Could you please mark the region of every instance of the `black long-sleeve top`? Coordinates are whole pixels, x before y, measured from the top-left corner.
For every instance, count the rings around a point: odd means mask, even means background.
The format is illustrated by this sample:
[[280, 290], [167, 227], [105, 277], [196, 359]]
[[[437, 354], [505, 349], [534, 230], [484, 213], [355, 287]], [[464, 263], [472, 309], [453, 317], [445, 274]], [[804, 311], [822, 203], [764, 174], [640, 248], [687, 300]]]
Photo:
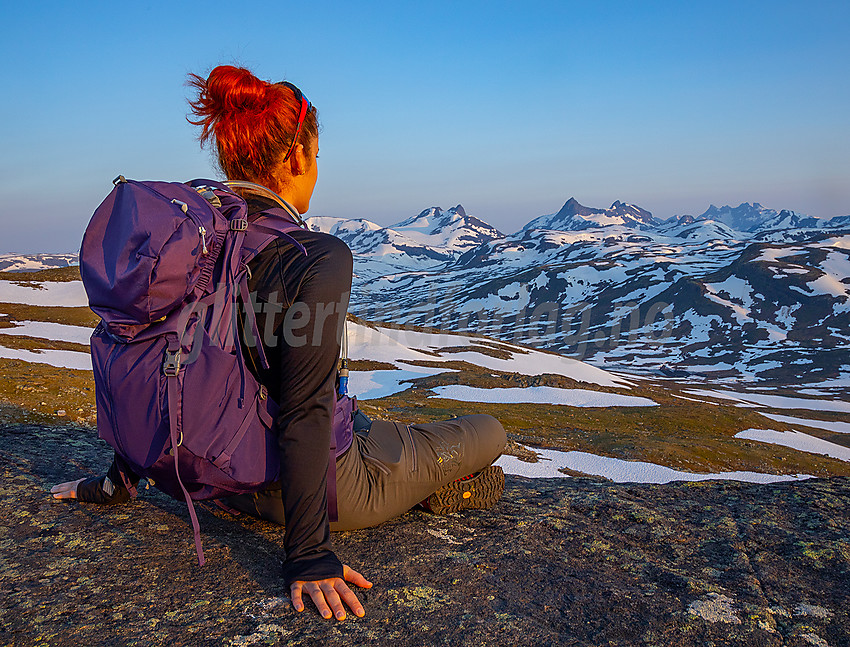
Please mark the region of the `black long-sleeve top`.
[[[306, 254], [284, 238], [276, 240], [251, 261], [249, 287], [256, 304], [258, 328], [270, 367], [257, 375], [281, 408], [277, 420], [283, 504], [286, 519], [284, 576], [287, 586], [296, 580], [316, 580], [331, 577], [342, 577], [342, 565], [331, 550], [326, 491], [330, 441], [341, 333], [350, 295], [352, 272], [352, 255], [346, 244], [335, 236], [300, 229], [292, 234], [306, 249]], [[269, 202], [252, 196], [249, 200], [250, 212], [273, 206]], [[259, 365], [256, 349], [248, 348], [256, 369]]]

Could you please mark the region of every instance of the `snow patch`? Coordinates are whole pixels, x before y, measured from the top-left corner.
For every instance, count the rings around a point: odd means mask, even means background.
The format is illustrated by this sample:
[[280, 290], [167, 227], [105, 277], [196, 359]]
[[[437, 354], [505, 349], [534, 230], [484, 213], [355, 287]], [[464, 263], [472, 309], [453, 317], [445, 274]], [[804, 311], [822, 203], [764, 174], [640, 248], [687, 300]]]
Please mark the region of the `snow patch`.
[[410, 386], [409, 382], [414, 379], [445, 372], [453, 372], [449, 369], [421, 367], [411, 367], [405, 370], [350, 371], [349, 390], [351, 394], [356, 395], [358, 400], [370, 400], [389, 396], [407, 390]]
[[649, 462], [633, 461], [601, 456], [585, 452], [557, 450], [525, 447], [537, 454], [539, 460], [534, 463], [525, 462], [513, 456], [503, 455], [495, 462], [507, 473], [532, 478], [563, 478], [567, 476], [558, 470], [562, 468], [585, 474], [603, 477], [619, 483], [644, 483], [663, 484], [675, 481], [733, 480], [757, 483], [772, 483], [784, 481], [804, 480], [812, 477], [808, 475], [776, 475], [743, 471], [712, 473], [693, 473], [676, 470]]
[[[748, 282], [736, 276], [731, 276], [721, 283], [704, 284], [708, 291], [707, 297], [719, 304], [730, 308], [738, 324], [742, 325], [752, 320], [750, 310], [753, 304], [752, 288]], [[723, 298], [724, 293], [729, 298]]]
[[740, 402], [746, 402], [779, 409], [801, 409], [817, 411], [828, 411], [850, 413], [850, 403], [837, 400], [830, 400], [807, 398], [799, 398], [783, 396], [761, 394], [743, 393], [731, 391], [695, 389], [684, 391], [692, 395], [713, 397]]
[[560, 405], [577, 407], [658, 406], [655, 402], [646, 398], [579, 389], [565, 389], [543, 386], [520, 388], [493, 388], [489, 389], [477, 388], [464, 385], [446, 385], [432, 388], [436, 397], [468, 402], [493, 403], [530, 403]]
[[56, 323], [25, 320], [20, 322], [14, 322], [17, 326], [13, 328], [0, 328], [0, 334], [24, 336], [89, 345], [92, 332], [91, 328]]
[[349, 356], [350, 360], [368, 360], [385, 362], [397, 365], [399, 361], [410, 360], [439, 361], [446, 361], [429, 354], [415, 350], [396, 341], [388, 335], [384, 334], [384, 330], [371, 327], [351, 322], [347, 322]]
[[55, 282], [42, 282], [37, 284], [23, 283], [8, 281], [0, 281], [0, 302], [43, 306], [88, 307], [88, 299], [81, 281]]
[[753, 260], [753, 262], [763, 261], [768, 262], [775, 262], [782, 259], [798, 255], [804, 253], [805, 249], [798, 247], [784, 247], [780, 248], [770, 248], [762, 250], [761, 255]]
[[748, 429], [736, 434], [735, 438], [751, 440], [778, 445], [806, 452], [824, 455], [841, 460], [850, 462], [850, 449], [797, 431], [788, 431], [784, 432], [772, 430], [754, 429]]
[[90, 354], [80, 352], [49, 349], [38, 351], [11, 348], [0, 346], [0, 358], [20, 360], [31, 363], [45, 364], [60, 368], [91, 371], [92, 367]]
[[764, 416], [772, 420], [789, 424], [790, 425], [797, 425], [839, 433], [850, 433], [850, 423], [837, 421], [828, 421], [811, 419], [771, 414], [759, 412]]
[[[504, 359], [477, 352], [476, 346], [486, 348], [482, 339], [463, 335], [426, 333], [401, 329], [380, 328], [374, 329], [349, 323], [350, 339], [350, 348], [355, 348], [352, 338], [356, 341], [356, 357], [353, 349], [349, 355], [352, 359], [371, 359], [398, 364], [391, 356], [397, 352], [399, 360], [421, 359], [432, 361], [464, 361], [489, 370], [533, 376], [547, 374], [559, 375], [579, 381], [606, 387], [629, 388], [630, 384], [626, 379], [580, 361], [570, 358], [497, 341], [499, 348], [512, 354]], [[468, 347], [469, 351], [453, 352], [440, 352], [444, 347]], [[438, 355], [427, 354], [421, 351], [438, 352]]]

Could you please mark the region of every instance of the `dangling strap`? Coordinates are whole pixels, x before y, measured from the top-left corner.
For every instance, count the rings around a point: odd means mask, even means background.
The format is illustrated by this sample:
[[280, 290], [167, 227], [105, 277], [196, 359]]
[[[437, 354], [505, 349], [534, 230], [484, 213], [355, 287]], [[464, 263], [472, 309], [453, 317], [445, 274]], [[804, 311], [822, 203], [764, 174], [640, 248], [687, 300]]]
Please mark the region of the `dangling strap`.
[[327, 498], [328, 516], [330, 522], [338, 522], [338, 516], [337, 493], [336, 470], [336, 435], [332, 427], [327, 475]]
[[[239, 368], [240, 374], [240, 395], [238, 401], [238, 406], [240, 409], [244, 407], [246, 379], [246, 372], [244, 357], [242, 347], [238, 337], [238, 330], [234, 330], [235, 344], [236, 362]], [[235, 313], [236, 311], [234, 302], [232, 311]]]
[[256, 318], [253, 301], [250, 297], [247, 284], [247, 277], [243, 277], [239, 284], [240, 292], [253, 339], [254, 339], [254, 346], [256, 349], [263, 369], [269, 370], [269, 365], [262, 341], [261, 340]]
[[218, 258], [223, 247], [223, 243], [226, 233], [224, 230], [215, 232], [215, 238], [209, 253], [203, 262], [201, 273], [195, 285], [194, 292], [199, 296], [204, 294], [209, 286]]
[[171, 450], [173, 455], [176, 478], [185, 498], [193, 528], [195, 545], [199, 566], [203, 566], [205, 562], [201, 541], [199, 524], [191, 498], [183, 483], [179, 473], [178, 447], [183, 441], [179, 437], [178, 427], [183, 427], [179, 423], [182, 404], [179, 387], [179, 377], [181, 345], [178, 337], [169, 337], [165, 362], [162, 369], [167, 377], [168, 405], [170, 428]]
[[[248, 222], [243, 220], [245, 228], [235, 228], [231, 220], [231, 233], [233, 237], [233, 242], [226, 259], [222, 277], [227, 290], [227, 307], [224, 314], [230, 318], [227, 329], [231, 335], [228, 344], [232, 342], [235, 352], [240, 373], [240, 395], [238, 401], [238, 405], [240, 409], [244, 407], [246, 378], [244, 357], [239, 337], [238, 324], [238, 299], [240, 295], [240, 286], [235, 283], [239, 281], [246, 281], [245, 277], [239, 278], [240, 271], [242, 271], [240, 257]], [[250, 301], [246, 306], [246, 310], [251, 306]]]

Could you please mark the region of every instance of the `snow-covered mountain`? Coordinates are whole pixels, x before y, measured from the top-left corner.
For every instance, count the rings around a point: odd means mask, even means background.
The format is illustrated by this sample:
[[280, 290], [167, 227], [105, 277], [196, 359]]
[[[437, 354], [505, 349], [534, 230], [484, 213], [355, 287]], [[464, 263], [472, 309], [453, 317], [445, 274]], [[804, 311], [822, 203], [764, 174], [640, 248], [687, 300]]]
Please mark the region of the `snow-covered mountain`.
[[659, 221], [644, 209], [617, 201], [608, 210], [585, 207], [572, 197], [557, 213], [536, 218], [514, 234], [505, 235], [456, 207], [446, 212], [433, 208], [387, 229], [366, 221], [310, 220], [311, 225], [344, 238], [356, 255], [352, 311], [363, 318], [483, 333], [508, 341], [519, 341], [617, 368], [655, 370], [666, 365], [690, 372], [816, 382], [850, 373], [850, 217], [825, 220], [747, 203], [734, 207], [711, 207], [703, 214]]
[[394, 230], [405, 235], [420, 244], [448, 250], [461, 251], [503, 236], [500, 231], [475, 217], [467, 214], [461, 204], [444, 212], [439, 207], [432, 207], [423, 211], [419, 214], [390, 227]]
[[779, 215], [777, 211], [766, 208], [758, 203], [742, 203], [737, 208], [726, 205], [719, 208], [711, 204], [708, 209], [697, 218], [701, 220], [712, 220], [723, 223], [732, 229], [744, 232], [751, 232], [760, 228], [765, 223], [775, 218]]
[[778, 212], [773, 209], [766, 208], [758, 203], [743, 203], [736, 207], [726, 206], [718, 207], [712, 205], [702, 214], [693, 220], [717, 221], [734, 230], [755, 234], [763, 234], [771, 231], [793, 229], [814, 229], [833, 226], [842, 226], [841, 217], [826, 221], [816, 217], [799, 214], [790, 210], [782, 210]]
[[53, 268], [66, 267], [78, 264], [78, 254], [74, 253], [67, 254], [34, 254], [30, 255], [12, 254], [0, 254], [0, 271], [18, 272], [27, 271], [35, 271]]
[[621, 225], [641, 229], [648, 229], [658, 224], [650, 212], [635, 206], [615, 201], [609, 209], [588, 208], [582, 205], [574, 198], [570, 198], [557, 213], [536, 218], [523, 227], [523, 230], [543, 229], [567, 231], [573, 231], [613, 225]]
[[439, 207], [432, 207], [395, 225], [384, 227], [365, 219], [350, 220], [324, 217], [307, 217], [306, 222], [311, 229], [332, 234], [344, 240], [355, 253], [357, 260], [355, 267], [356, 278], [362, 281], [373, 280], [389, 274], [414, 270], [426, 270], [455, 260], [467, 250], [505, 236], [497, 229], [466, 213], [460, 204], [444, 212]]

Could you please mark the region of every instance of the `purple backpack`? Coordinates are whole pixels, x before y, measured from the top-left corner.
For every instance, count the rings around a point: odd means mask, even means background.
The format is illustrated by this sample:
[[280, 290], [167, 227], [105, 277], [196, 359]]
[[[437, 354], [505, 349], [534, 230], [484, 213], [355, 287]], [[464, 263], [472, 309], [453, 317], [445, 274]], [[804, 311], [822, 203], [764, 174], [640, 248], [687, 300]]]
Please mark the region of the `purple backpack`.
[[[192, 501], [263, 490], [280, 476], [277, 443], [273, 429], [277, 406], [246, 366], [236, 315], [243, 311], [254, 340], [260, 340], [253, 307], [237, 308], [238, 300], [250, 305], [247, 264], [267, 245], [279, 237], [307, 252], [289, 233], [299, 228], [296, 217], [278, 197], [280, 206], [249, 216], [245, 200], [222, 183], [206, 180], [184, 183], [131, 181], [119, 176], [112, 191], [95, 211], [83, 238], [79, 266], [91, 308], [101, 319], [90, 340], [96, 390], [98, 431], [135, 473], [172, 497], [187, 501], [200, 565], [204, 563], [199, 527]], [[328, 498], [331, 520], [336, 520], [335, 459], [352, 444], [352, 401], [342, 395], [336, 405], [328, 472]], [[256, 346], [261, 365], [269, 368], [261, 343]], [[274, 196], [269, 190], [254, 184], [252, 188]]]

